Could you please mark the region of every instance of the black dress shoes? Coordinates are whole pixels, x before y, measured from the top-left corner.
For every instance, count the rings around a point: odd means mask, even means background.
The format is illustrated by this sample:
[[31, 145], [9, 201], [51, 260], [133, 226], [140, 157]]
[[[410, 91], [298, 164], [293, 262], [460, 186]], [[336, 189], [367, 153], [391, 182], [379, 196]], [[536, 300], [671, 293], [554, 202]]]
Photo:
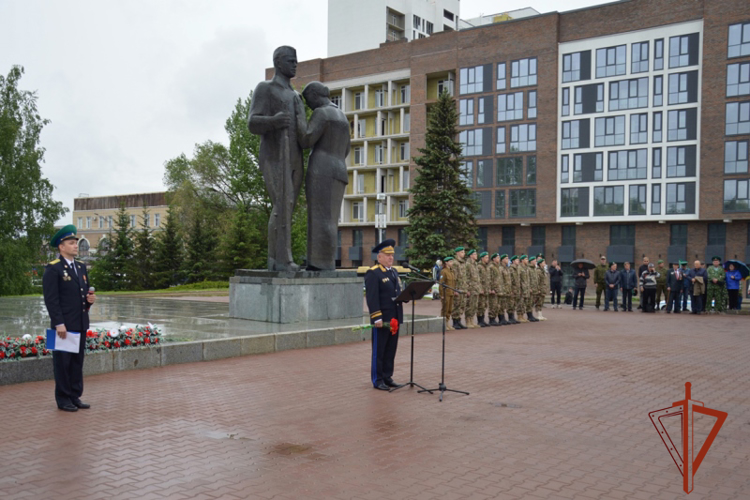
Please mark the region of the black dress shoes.
[[90, 408], [90, 404], [85, 403], [79, 400], [73, 402], [73, 405], [79, 409], [88, 409]]
[[386, 386], [393, 388], [400, 387], [399, 384], [398, 384], [391, 379], [389, 380], [385, 380], [384, 382]]
[[378, 386], [375, 386], [376, 389], [386, 391], [390, 391], [390, 389], [386, 384], [381, 382]]
[[68, 412], [74, 412], [78, 411], [78, 407], [72, 404], [68, 404], [63, 406], [58, 407], [60, 410]]

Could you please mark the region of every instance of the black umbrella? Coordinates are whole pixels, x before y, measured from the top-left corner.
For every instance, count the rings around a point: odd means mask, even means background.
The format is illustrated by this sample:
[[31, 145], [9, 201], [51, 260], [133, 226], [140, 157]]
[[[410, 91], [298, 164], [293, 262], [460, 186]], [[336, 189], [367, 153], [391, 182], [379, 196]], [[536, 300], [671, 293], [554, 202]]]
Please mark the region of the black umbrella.
[[746, 279], [750, 274], [750, 268], [744, 263], [738, 260], [727, 260], [724, 264], [724, 269], [728, 271], [729, 264], [733, 264], [736, 270], [738, 270], [741, 274], [743, 279]]
[[591, 261], [590, 260], [581, 258], [581, 259], [574, 260], [571, 264], [573, 267], [577, 267], [579, 263], [583, 264], [584, 268], [589, 269], [595, 269], [596, 265]]

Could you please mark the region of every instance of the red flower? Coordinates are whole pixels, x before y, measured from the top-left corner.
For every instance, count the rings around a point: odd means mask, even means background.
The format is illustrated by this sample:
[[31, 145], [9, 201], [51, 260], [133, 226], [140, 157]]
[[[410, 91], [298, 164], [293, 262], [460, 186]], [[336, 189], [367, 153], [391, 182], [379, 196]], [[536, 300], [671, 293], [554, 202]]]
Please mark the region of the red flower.
[[4, 359], [6, 356], [4, 352], [0, 351], [0, 359]]
[[131, 339], [128, 338], [125, 340], [125, 344], [128, 345], [128, 346], [132, 344], [132, 343]]
[[105, 341], [105, 347], [109, 348], [110, 347], [110, 343], [107, 341]]
[[120, 342], [118, 341], [117, 340], [114, 344], [116, 348], [120, 348]]
[[43, 355], [48, 355], [50, 351], [45, 348], [44, 350], [43, 348]]
[[26, 349], [23, 345], [22, 347], [21, 345], [20, 350], [22, 357], [25, 357], [26, 355]]
[[150, 343], [150, 340], [147, 336], [144, 340], [145, 343], [148, 344]]
[[141, 337], [143, 336], [143, 333], [142, 332], [138, 332], [138, 336]]
[[394, 335], [398, 332], [399, 324], [397, 319], [396, 318], [392, 318], [390, 322], [390, 328], [392, 335]]
[[38, 349], [36, 347], [32, 347], [31, 350], [32, 354], [37, 355], [38, 353]]
[[154, 343], [158, 343], [159, 341], [158, 337], [157, 339], [156, 337], [154, 340]]

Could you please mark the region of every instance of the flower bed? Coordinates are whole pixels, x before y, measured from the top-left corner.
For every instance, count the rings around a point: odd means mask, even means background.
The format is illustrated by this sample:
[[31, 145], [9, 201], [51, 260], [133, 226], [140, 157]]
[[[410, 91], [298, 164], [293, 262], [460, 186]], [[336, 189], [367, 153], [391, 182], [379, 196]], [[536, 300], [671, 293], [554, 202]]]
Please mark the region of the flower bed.
[[[89, 352], [126, 349], [145, 346], [158, 345], [161, 341], [162, 337], [158, 329], [152, 326], [137, 326], [133, 328], [122, 328], [118, 330], [96, 329], [89, 329], [86, 333], [85, 350]], [[46, 349], [45, 337], [41, 335], [34, 337], [28, 334], [21, 337], [0, 337], [0, 362], [28, 358], [38, 358], [52, 355], [52, 351]]]

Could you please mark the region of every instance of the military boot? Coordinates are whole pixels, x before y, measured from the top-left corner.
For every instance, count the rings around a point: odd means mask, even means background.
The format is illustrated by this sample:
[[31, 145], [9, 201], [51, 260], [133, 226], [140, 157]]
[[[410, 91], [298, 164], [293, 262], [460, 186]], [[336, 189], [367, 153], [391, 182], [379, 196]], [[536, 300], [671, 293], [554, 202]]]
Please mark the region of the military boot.
[[474, 323], [473, 318], [474, 317], [468, 316], [465, 318], [466, 322], [466, 326], [468, 329], [472, 329], [479, 328], [479, 326]]
[[530, 321], [524, 317], [523, 314], [519, 315], [520, 314], [516, 313], [517, 321], [520, 323], [527, 323]]
[[499, 319], [501, 320], [500, 323], [501, 326], [506, 326], [512, 324], [508, 319], [507, 321], [504, 314], [502, 315], [501, 315]]
[[497, 317], [493, 316], [491, 318], [490, 316], [490, 321], [489, 325], [492, 326], [501, 326], [501, 323], [497, 321]]
[[486, 323], [484, 317], [484, 315], [477, 315], [477, 325], [483, 328], [488, 326], [490, 325]]
[[545, 321], [548, 319], [542, 315], [542, 308], [538, 308], [537, 311], [537, 318], [541, 321]]
[[534, 317], [532, 313], [533, 312], [527, 312], [527, 320], [530, 322], [538, 322], [539, 320]]
[[450, 317], [446, 317], [445, 320], [445, 327], [446, 331], [451, 331], [456, 330], [451, 326], [450, 322], [451, 318]]
[[459, 318], [459, 320], [453, 319], [453, 328], [456, 330], [466, 329], [467, 327], [462, 324], [461, 323]]

